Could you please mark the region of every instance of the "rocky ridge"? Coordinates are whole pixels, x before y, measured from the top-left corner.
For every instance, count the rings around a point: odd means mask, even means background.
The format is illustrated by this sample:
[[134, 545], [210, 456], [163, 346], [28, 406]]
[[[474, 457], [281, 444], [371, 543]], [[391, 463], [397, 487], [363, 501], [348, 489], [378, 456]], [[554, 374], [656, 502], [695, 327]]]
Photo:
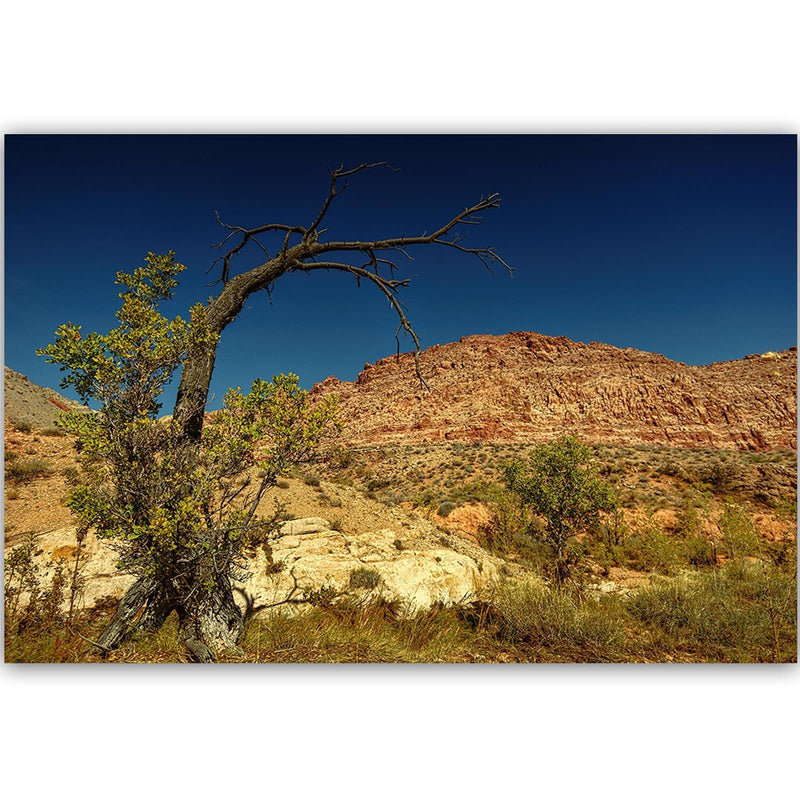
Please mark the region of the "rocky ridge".
[[413, 355], [408, 353], [367, 364], [353, 383], [330, 377], [313, 387], [314, 394], [338, 394], [345, 426], [344, 435], [352, 444], [486, 440], [538, 442], [569, 432], [587, 441], [626, 445], [643, 444], [757, 450], [797, 448], [796, 348], [702, 366], [690, 366], [653, 353], [594, 342], [587, 344], [526, 331], [497, 336], [479, 335], [463, 337], [458, 342], [430, 347], [420, 354], [419, 365], [431, 391], [424, 390], [415, 374]]
[[41, 387], [33, 383], [25, 376], [5, 366], [4, 371], [4, 408], [6, 421], [18, 426], [30, 425], [36, 428], [48, 428], [54, 426], [57, 415], [64, 411], [90, 412], [87, 407], [62, 396], [52, 389]]

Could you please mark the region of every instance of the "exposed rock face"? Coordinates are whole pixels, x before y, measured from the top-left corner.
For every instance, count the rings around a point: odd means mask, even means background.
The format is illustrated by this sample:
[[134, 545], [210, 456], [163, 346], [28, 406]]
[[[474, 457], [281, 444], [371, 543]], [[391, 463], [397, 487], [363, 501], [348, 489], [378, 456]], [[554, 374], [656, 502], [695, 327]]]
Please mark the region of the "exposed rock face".
[[434, 346], [420, 353], [420, 368], [432, 391], [424, 391], [415, 375], [412, 354], [386, 358], [364, 368], [355, 382], [343, 382], [331, 377], [314, 387], [314, 392], [339, 394], [346, 436], [352, 443], [427, 442], [441, 440], [503, 440], [538, 442], [569, 432], [587, 441], [626, 444], [650, 443], [667, 445], [749, 449], [797, 448], [796, 348], [698, 367], [672, 361], [661, 355], [599, 343], [582, 344], [565, 338], [519, 332], [500, 336], [479, 335], [462, 338], [456, 343]]
[[[272, 543], [272, 564], [262, 549], [248, 564], [249, 576], [246, 581], [235, 585], [237, 601], [252, 612], [268, 612], [276, 607], [295, 612], [310, 607], [308, 600], [314, 592], [329, 590], [339, 594], [348, 592], [371, 599], [380, 597], [397, 602], [401, 611], [410, 614], [436, 604], [451, 605], [468, 602], [497, 580], [502, 562], [467, 542], [453, 542], [447, 547], [435, 539], [432, 526], [420, 522], [418, 535], [401, 542], [396, 531], [387, 529], [349, 534], [331, 529], [329, 521], [319, 518], [305, 518], [285, 523]], [[90, 533], [86, 536], [83, 553], [85, 562], [81, 573], [85, 581], [78, 607], [89, 608], [105, 597], [120, 598], [134, 580], [115, 570], [116, 556], [111, 546]], [[36, 536], [40, 561], [50, 574], [62, 558], [69, 572], [73, 567], [77, 542], [74, 528], [67, 528]]]
[[351, 590], [362, 590], [374, 597], [397, 601], [406, 613], [427, 609], [435, 604], [454, 605], [472, 600], [498, 576], [497, 561], [476, 548], [472, 555], [422, 541], [401, 543], [395, 530], [383, 529], [355, 536], [330, 529], [330, 523], [320, 517], [286, 522], [272, 548], [274, 562], [283, 566], [280, 572], [271, 575], [265, 553], [260, 553], [251, 565], [251, 577], [239, 590], [255, 611], [289, 601], [303, 603], [312, 591], [328, 588], [338, 593]]

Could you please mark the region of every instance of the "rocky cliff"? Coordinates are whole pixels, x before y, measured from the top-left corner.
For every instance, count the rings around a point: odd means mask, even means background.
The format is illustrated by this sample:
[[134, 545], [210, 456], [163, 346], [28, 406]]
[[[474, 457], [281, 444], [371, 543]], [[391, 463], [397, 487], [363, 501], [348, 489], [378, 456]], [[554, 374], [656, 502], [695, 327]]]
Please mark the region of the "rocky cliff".
[[340, 398], [346, 438], [353, 443], [421, 442], [447, 440], [502, 440], [537, 442], [568, 432], [588, 441], [623, 444], [654, 444], [759, 450], [797, 447], [796, 348], [703, 366], [691, 366], [651, 353], [594, 342], [587, 344], [525, 331], [499, 336], [479, 335], [464, 337], [455, 343], [433, 346], [420, 353], [420, 368], [430, 390], [423, 388], [415, 375], [413, 355], [405, 354], [366, 365], [355, 382], [343, 382], [331, 377], [313, 387], [316, 394], [337, 393]]

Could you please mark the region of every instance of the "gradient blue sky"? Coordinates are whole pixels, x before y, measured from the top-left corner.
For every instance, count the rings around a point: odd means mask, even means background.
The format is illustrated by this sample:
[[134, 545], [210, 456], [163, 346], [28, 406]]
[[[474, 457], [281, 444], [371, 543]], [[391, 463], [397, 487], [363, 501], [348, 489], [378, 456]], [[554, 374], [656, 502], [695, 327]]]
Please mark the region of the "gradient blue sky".
[[[216, 292], [205, 273], [216, 253], [209, 247], [222, 237], [213, 210], [227, 222], [250, 227], [267, 222], [309, 224], [327, 192], [327, 164], [386, 160], [401, 171], [376, 170], [356, 176], [327, 216], [331, 236], [362, 239], [429, 231], [484, 194], [500, 191], [504, 202], [468, 232], [467, 245], [494, 245], [517, 272], [489, 274], [475, 259], [441, 248], [417, 248], [414, 261], [400, 266], [415, 278], [403, 297], [424, 347], [472, 334], [525, 330], [653, 351], [686, 363], [703, 364], [796, 345], [796, 137], [763, 135], [641, 136], [412, 136], [6, 136], [5, 140], [5, 363], [40, 385], [58, 387], [59, 371], [33, 353], [51, 340], [57, 324], [69, 320], [102, 332], [113, 326], [117, 304], [114, 272], [138, 267], [147, 251], [173, 251], [188, 268], [176, 297], [163, 311], [171, 315]], [[374, 287], [359, 287], [343, 274], [283, 277], [274, 290], [272, 308], [265, 293], [252, 296], [244, 313], [223, 334], [212, 391], [219, 399], [229, 385], [247, 386], [255, 378], [293, 370], [307, 387], [331, 374], [352, 381], [364, 364], [394, 352], [395, 317]], [[234, 272], [256, 264], [259, 250], [232, 262]]]

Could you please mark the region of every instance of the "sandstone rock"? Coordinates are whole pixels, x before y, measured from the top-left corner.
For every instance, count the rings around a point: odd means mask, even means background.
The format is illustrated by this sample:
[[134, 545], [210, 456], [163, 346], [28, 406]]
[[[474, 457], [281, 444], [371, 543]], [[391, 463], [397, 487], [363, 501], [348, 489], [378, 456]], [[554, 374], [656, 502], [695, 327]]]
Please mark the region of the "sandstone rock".
[[[389, 528], [356, 535], [331, 530], [328, 521], [320, 518], [304, 518], [285, 523], [271, 544], [273, 563], [261, 549], [248, 563], [249, 578], [236, 586], [236, 597], [242, 608], [258, 613], [280, 608], [295, 611], [310, 607], [307, 600], [315, 593], [325, 589], [371, 599], [380, 597], [396, 602], [402, 611], [410, 614], [438, 603], [450, 605], [468, 602], [498, 579], [500, 561], [473, 546], [468, 546], [471, 554], [433, 546], [425, 537], [410, 540], [406, 531], [407, 546], [402, 550], [397, 549], [398, 532]], [[119, 573], [115, 567], [117, 556], [111, 545], [90, 533], [85, 538], [82, 552], [86, 560], [82, 570], [85, 581], [77, 606], [88, 609], [105, 597], [120, 598], [133, 582], [133, 578]], [[38, 559], [46, 575], [51, 575], [60, 560], [72, 570], [77, 543], [75, 528], [66, 528], [37, 536]], [[363, 569], [375, 574], [376, 586], [366, 588], [351, 585], [353, 572]], [[275, 573], [275, 564], [281, 565], [280, 571]]]
[[412, 353], [384, 359], [366, 367], [353, 384], [329, 378], [314, 388], [316, 394], [338, 393], [346, 437], [354, 444], [484, 440], [545, 441], [567, 432], [589, 441], [622, 444], [654, 444], [749, 449], [796, 448], [796, 348], [705, 366], [691, 366], [669, 360], [661, 355], [594, 342], [589, 344], [522, 331], [500, 336], [467, 336], [455, 343], [431, 347], [420, 354], [420, 369], [433, 391], [420, 393]]
[[[453, 605], [473, 600], [498, 577], [498, 561], [487, 554], [477, 558], [450, 550], [433, 548], [426, 544], [423, 549], [414, 549], [413, 545], [399, 552], [395, 544], [399, 536], [396, 530], [382, 529], [355, 536], [332, 530], [320, 530], [320, 520], [296, 520], [283, 526], [281, 533], [272, 544], [273, 560], [281, 565], [282, 571], [274, 574], [264, 554], [260, 553], [252, 564], [250, 578], [238, 589], [242, 602], [256, 612], [285, 604], [292, 607], [302, 606], [312, 593], [325, 587], [339, 593], [349, 592], [394, 601], [407, 613], [429, 608], [434, 604]], [[377, 574], [378, 584], [372, 589], [351, 588], [351, 576], [358, 569], [367, 569]], [[282, 532], [308, 529], [311, 535], [297, 536]]]

